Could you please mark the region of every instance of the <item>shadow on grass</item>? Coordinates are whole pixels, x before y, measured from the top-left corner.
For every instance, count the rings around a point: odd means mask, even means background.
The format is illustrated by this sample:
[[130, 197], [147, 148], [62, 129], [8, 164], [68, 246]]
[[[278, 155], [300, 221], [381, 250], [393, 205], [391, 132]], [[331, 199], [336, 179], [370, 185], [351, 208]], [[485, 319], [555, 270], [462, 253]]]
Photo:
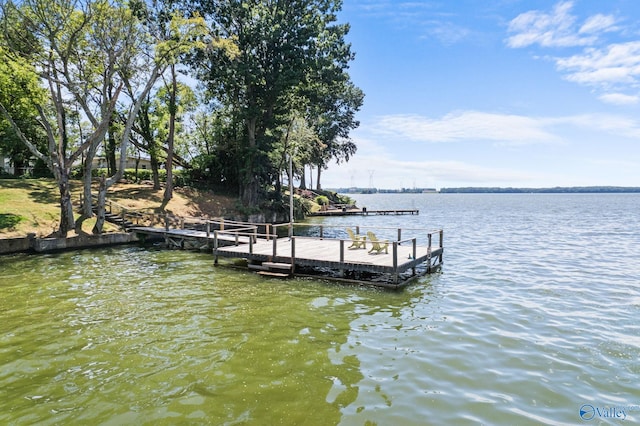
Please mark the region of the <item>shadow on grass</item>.
[[114, 192], [114, 195], [117, 195], [118, 198], [139, 199], [143, 199], [160, 203], [163, 201], [163, 195], [158, 195], [157, 191], [150, 188], [127, 188], [123, 189], [120, 189]]
[[35, 202], [40, 203], [46, 203], [55, 204], [59, 202], [59, 195], [56, 183], [51, 180], [43, 181], [35, 179], [0, 179], [0, 189], [4, 188], [19, 189], [28, 192], [29, 197]]
[[26, 218], [10, 213], [0, 213], [0, 230], [14, 230], [16, 225]]
[[31, 199], [38, 203], [55, 204], [60, 203], [60, 195], [55, 191], [44, 190], [35, 190], [30, 192], [29, 195]]

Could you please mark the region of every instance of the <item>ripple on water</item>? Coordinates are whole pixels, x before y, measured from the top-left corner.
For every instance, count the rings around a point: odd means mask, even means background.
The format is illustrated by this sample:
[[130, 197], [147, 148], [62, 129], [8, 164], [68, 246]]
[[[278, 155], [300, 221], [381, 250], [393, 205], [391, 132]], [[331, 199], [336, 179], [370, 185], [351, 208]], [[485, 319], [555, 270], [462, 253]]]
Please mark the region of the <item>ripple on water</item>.
[[[40, 256], [14, 256], [3, 259], [3, 298], [0, 307], [0, 423], [43, 423], [166, 424], [175, 423], [366, 424], [575, 424], [581, 422], [578, 411], [585, 402], [596, 406], [637, 404], [637, 377], [640, 372], [640, 287], [640, 245], [638, 197], [480, 196], [441, 196], [407, 198], [401, 195], [385, 200], [395, 206], [410, 202], [421, 211], [420, 217], [366, 217], [369, 227], [445, 227], [445, 263], [442, 273], [423, 278], [400, 293], [341, 286], [313, 280], [266, 281], [251, 274], [213, 266], [208, 254], [143, 249], [131, 247]], [[378, 208], [371, 197], [359, 204]], [[639, 421], [640, 414], [634, 411], [627, 420]], [[353, 222], [335, 218], [340, 227]]]

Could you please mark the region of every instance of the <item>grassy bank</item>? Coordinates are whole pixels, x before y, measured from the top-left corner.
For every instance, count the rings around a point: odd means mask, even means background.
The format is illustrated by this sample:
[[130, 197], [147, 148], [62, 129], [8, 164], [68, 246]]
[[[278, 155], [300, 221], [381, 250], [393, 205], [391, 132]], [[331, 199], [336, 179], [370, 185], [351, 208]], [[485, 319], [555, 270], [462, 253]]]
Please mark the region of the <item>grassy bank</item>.
[[[59, 208], [59, 194], [55, 181], [48, 179], [0, 179], [0, 238], [21, 237], [31, 233], [41, 236], [49, 235], [57, 229], [60, 215]], [[189, 188], [177, 188], [174, 197], [166, 207], [166, 211], [179, 216], [198, 216], [221, 217], [235, 209], [235, 199], [232, 197], [217, 195], [207, 191], [201, 191]], [[111, 200], [126, 207], [133, 209], [145, 208], [159, 210], [163, 196], [163, 190], [153, 190], [152, 186], [144, 184], [118, 184], [110, 189], [107, 196]], [[83, 187], [81, 181], [74, 181], [72, 185], [72, 198], [76, 207]], [[96, 220], [87, 220], [83, 225], [83, 232], [90, 233]], [[116, 227], [106, 224], [105, 231], [116, 231]]]

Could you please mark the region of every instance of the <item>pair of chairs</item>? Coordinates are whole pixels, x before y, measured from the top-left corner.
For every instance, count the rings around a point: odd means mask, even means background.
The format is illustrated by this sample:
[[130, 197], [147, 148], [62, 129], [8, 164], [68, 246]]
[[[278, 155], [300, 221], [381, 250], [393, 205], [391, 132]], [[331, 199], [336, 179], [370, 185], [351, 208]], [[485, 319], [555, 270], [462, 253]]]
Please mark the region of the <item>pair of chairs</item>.
[[361, 248], [366, 249], [366, 243], [367, 237], [372, 245], [371, 250], [370, 248], [369, 253], [374, 253], [378, 254], [383, 251], [388, 254], [388, 246], [389, 242], [386, 240], [382, 241], [378, 240], [374, 233], [370, 231], [368, 231], [366, 236], [356, 235], [351, 228], [347, 228], [347, 232], [352, 242], [352, 244], [347, 248], [351, 249], [352, 248], [356, 249]]

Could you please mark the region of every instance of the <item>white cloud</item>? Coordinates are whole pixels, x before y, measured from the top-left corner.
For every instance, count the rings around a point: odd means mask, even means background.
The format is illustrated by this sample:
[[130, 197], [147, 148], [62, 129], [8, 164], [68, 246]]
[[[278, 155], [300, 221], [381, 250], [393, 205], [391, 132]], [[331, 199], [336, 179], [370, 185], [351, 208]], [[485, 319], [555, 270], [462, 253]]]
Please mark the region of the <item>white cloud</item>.
[[537, 44], [544, 47], [563, 47], [592, 45], [598, 38], [594, 35], [588, 35], [611, 28], [613, 23], [602, 15], [597, 15], [589, 19], [582, 27], [583, 31], [578, 31], [576, 24], [576, 17], [570, 14], [573, 4], [570, 0], [556, 4], [550, 13], [534, 10], [520, 14], [509, 23], [508, 31], [513, 34], [507, 40], [507, 46], [515, 48], [519, 48]]
[[579, 130], [584, 130], [590, 133], [596, 132], [600, 132], [606, 137], [621, 137], [635, 139], [640, 139], [640, 122], [636, 119], [620, 115], [608, 114], [583, 114], [581, 115], [569, 116], [552, 119], [556, 124], [572, 126]]
[[[637, 156], [626, 156], [625, 162], [604, 178], [594, 162], [604, 161], [606, 150], [601, 151], [596, 147], [608, 141], [625, 141], [632, 146], [640, 137], [640, 119], [630, 116], [611, 114], [587, 114], [537, 118], [470, 111], [460, 113], [451, 113], [439, 119], [417, 116], [398, 115], [381, 117], [376, 123], [363, 126], [353, 138], [359, 150], [348, 163], [333, 164], [321, 175], [324, 188], [365, 187], [372, 185], [378, 188], [482, 186], [510, 186], [531, 187], [614, 184], [624, 185], [637, 169]], [[459, 161], [458, 149], [452, 142], [479, 141], [480, 132], [491, 132], [495, 136], [491, 142], [519, 132], [544, 135], [547, 141], [561, 141], [563, 146], [557, 145], [549, 150], [537, 147], [514, 150], [499, 147], [491, 150], [491, 160], [483, 159]], [[448, 144], [429, 150], [403, 145], [399, 141], [429, 142], [444, 141], [443, 136], [437, 138], [433, 135], [446, 135]], [[538, 163], [527, 164], [526, 154], [541, 151], [550, 161], [542, 165]], [[553, 166], [556, 155], [567, 155], [571, 157], [559, 157]], [[574, 156], [579, 152], [584, 155], [580, 158]], [[568, 140], [567, 134], [574, 135]], [[494, 126], [504, 126], [500, 130]], [[605, 161], [614, 161], [611, 157]]]
[[631, 88], [635, 93], [640, 81], [640, 42], [636, 41], [597, 46], [600, 41], [599, 36], [605, 33], [623, 30], [618, 25], [618, 19], [614, 16], [600, 13], [587, 17], [581, 25], [577, 25], [577, 17], [570, 13], [574, 2], [566, 1], [556, 4], [551, 12], [531, 11], [519, 15], [510, 22], [509, 31], [514, 34], [506, 40], [510, 47], [524, 47], [537, 44], [543, 47], [572, 47], [581, 46], [585, 49], [579, 54], [555, 59], [557, 70], [564, 74], [565, 79], [572, 82], [593, 87], [605, 92], [597, 96], [602, 102], [620, 105], [631, 105], [638, 102], [638, 96], [623, 93]]
[[596, 14], [596, 15], [589, 17], [582, 26], [579, 31], [580, 34], [584, 34], [615, 31], [619, 29], [616, 25], [617, 21], [616, 18], [611, 15]]
[[541, 174], [506, 168], [494, 168], [458, 161], [419, 161], [394, 159], [389, 155], [371, 155], [367, 153], [355, 155], [349, 163], [338, 166], [332, 164], [323, 174], [322, 186], [326, 188], [362, 187], [393, 188], [425, 187], [462, 186], [472, 185], [489, 186], [512, 185], [516, 182], [526, 183], [540, 178]]
[[598, 98], [603, 102], [615, 105], [635, 105], [640, 101], [640, 97], [636, 95], [629, 95], [618, 93], [610, 93], [608, 94], [603, 94]]
[[444, 45], [452, 45], [466, 39], [471, 35], [471, 31], [467, 28], [457, 25], [453, 22], [439, 21], [430, 21], [423, 24], [425, 35], [421, 38], [428, 39], [435, 37]]
[[590, 48], [586, 50], [581, 54], [559, 59], [555, 62], [559, 70], [568, 72], [566, 78], [570, 81], [588, 85], [608, 87], [615, 84], [635, 84], [640, 74], [640, 41], [624, 43], [612, 44], [602, 49]]
[[463, 111], [448, 114], [441, 118], [434, 119], [416, 115], [393, 115], [381, 117], [374, 127], [377, 132], [415, 141], [432, 142], [447, 142], [463, 140], [487, 140], [496, 141], [508, 144], [527, 144], [532, 143], [555, 142], [560, 141], [558, 137], [544, 129], [545, 122], [534, 118], [516, 115], [490, 113], [475, 111]]

